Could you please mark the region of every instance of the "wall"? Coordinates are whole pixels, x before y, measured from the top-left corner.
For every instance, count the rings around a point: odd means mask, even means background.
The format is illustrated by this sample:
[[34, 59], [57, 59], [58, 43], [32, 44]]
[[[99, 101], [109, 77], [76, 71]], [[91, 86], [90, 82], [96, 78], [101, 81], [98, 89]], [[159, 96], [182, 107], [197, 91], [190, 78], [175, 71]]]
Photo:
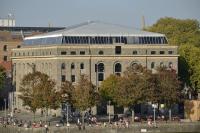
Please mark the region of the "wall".
[[189, 100], [191, 101], [187, 100], [186, 100], [184, 104], [185, 116], [185, 118], [191, 120], [192, 121], [196, 121], [200, 120], [200, 100]]

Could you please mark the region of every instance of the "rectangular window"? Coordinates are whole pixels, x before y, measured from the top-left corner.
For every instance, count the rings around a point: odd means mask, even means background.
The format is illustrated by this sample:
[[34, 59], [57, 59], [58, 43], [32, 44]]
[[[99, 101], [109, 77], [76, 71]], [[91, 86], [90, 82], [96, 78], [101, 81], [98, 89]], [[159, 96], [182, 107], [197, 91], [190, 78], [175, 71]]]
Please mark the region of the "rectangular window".
[[168, 54], [173, 54], [173, 51], [168, 51]]
[[71, 82], [75, 82], [75, 75], [71, 75]]
[[7, 56], [4, 56], [3, 60], [6, 61], [7, 61]]
[[121, 46], [116, 46], [115, 49], [115, 54], [121, 54]]
[[165, 51], [160, 51], [160, 54], [165, 54]]
[[68, 53], [65, 51], [61, 51], [61, 55], [66, 55]]
[[80, 55], [85, 55], [85, 51], [80, 51]]
[[64, 82], [66, 81], [66, 76], [64, 75], [61, 76], [61, 81]]
[[76, 51], [71, 51], [71, 55], [76, 55]]
[[104, 73], [98, 73], [98, 81], [103, 81], [104, 79]]
[[151, 51], [152, 56], [153, 55], [156, 54], [156, 51]]

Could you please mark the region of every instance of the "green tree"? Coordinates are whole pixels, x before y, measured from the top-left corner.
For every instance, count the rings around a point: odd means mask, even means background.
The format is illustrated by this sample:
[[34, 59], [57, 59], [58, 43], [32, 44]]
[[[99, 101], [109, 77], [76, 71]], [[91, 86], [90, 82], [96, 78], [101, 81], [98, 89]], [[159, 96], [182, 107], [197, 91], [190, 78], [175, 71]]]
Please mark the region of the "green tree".
[[[196, 91], [200, 91], [200, 48], [192, 45], [182, 45], [179, 49], [180, 56], [181, 54], [183, 58], [184, 56], [184, 61], [185, 65], [181, 67], [180, 71], [183, 76], [180, 76], [185, 78], [187, 78], [182, 81], [185, 81], [190, 87], [191, 85], [191, 87], [196, 89]], [[187, 68], [188, 69], [183, 69], [183, 68]]]
[[157, 21], [153, 26], [147, 28], [146, 30], [150, 31], [155, 32], [161, 33], [166, 35], [168, 39], [170, 45], [176, 45], [191, 44], [196, 46], [200, 46], [200, 36], [199, 23], [197, 20], [187, 19], [183, 20], [181, 19], [177, 19], [169, 17], [165, 17], [167, 18], [162, 18]]
[[[100, 89], [100, 93], [103, 98], [107, 100], [106, 101], [110, 100], [115, 104], [118, 106], [128, 107], [128, 108], [133, 105], [144, 102], [148, 99], [150, 99], [150, 94], [153, 85], [151, 83], [150, 85], [151, 79], [151, 72], [141, 65], [138, 65], [136, 64], [132, 66], [127, 68], [122, 77], [117, 76], [113, 75], [110, 75], [107, 79], [102, 82]], [[150, 93], [146, 93], [147, 92], [148, 92]]]
[[101, 96], [103, 99], [103, 100], [108, 101], [109, 101], [109, 100], [113, 102], [114, 94], [116, 90], [118, 87], [117, 88], [118, 83], [121, 79], [121, 77], [114, 75], [110, 75], [110, 76], [103, 81], [102, 81], [99, 92]]
[[185, 84], [196, 91], [200, 91], [200, 74], [199, 69], [200, 63], [199, 59], [200, 43], [200, 33], [199, 22], [196, 20], [186, 19], [184, 20], [166, 17], [167, 18], [162, 18], [158, 20], [155, 24], [150, 27], [149, 26], [146, 30], [160, 33], [165, 34], [168, 39], [169, 44], [172, 45], [178, 45], [179, 47], [178, 51], [180, 55], [179, 60], [179, 72], [179, 76], [182, 82], [182, 86]]
[[37, 72], [30, 73], [24, 76], [21, 82], [20, 88], [19, 92], [21, 93], [19, 96], [19, 98], [21, 98], [24, 106], [28, 106], [30, 109], [34, 114], [34, 116], [37, 109], [41, 109], [43, 108], [48, 109], [50, 108], [55, 109], [59, 107], [59, 101], [57, 100], [59, 95], [58, 94], [54, 88], [55, 87], [55, 83], [53, 80], [49, 79], [49, 76], [43, 73], [39, 72], [35, 71]]
[[75, 108], [79, 109], [80, 112], [81, 110], [82, 116], [82, 121], [84, 124], [84, 116], [85, 110], [92, 107], [96, 104], [98, 96], [98, 92], [97, 94], [95, 87], [88, 79], [86, 75], [82, 75], [81, 74], [80, 79], [77, 84], [73, 87], [69, 82], [66, 82], [65, 87], [67, 88], [63, 88], [69, 97], [68, 97], [71, 102], [71, 103]]
[[155, 90], [154, 93], [157, 97], [157, 103], [162, 103], [166, 104], [169, 108], [174, 104], [180, 101], [181, 96], [180, 81], [179, 82], [178, 77], [175, 70], [171, 69], [169, 69], [169, 70], [164, 67], [156, 69], [159, 71], [155, 74], [157, 79], [157, 85], [158, 89]]
[[67, 81], [63, 82], [65, 83], [62, 83], [61, 89], [59, 93], [60, 93], [60, 101], [63, 102], [67, 102], [73, 105], [72, 96], [72, 92], [73, 94], [74, 87], [71, 82]]
[[0, 65], [0, 91], [3, 87], [6, 76], [5, 68], [4, 67]]

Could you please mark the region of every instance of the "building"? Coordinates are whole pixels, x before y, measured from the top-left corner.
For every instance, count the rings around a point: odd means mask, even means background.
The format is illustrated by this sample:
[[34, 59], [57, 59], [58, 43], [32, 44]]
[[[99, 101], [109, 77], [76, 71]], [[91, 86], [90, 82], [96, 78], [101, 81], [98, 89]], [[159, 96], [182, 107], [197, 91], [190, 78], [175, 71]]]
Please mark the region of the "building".
[[7, 77], [6, 78], [4, 86], [2, 90], [0, 90], [0, 108], [4, 107], [4, 98], [8, 100], [9, 92], [12, 91], [12, 84], [11, 80], [12, 72], [11, 61], [12, 51], [10, 50], [17, 48], [17, 49], [20, 48], [23, 41], [23, 36], [25, 36], [25, 37], [39, 34], [44, 33], [51, 31], [60, 30], [65, 28], [63, 27], [22, 27], [6, 25], [1, 25], [1, 21], [4, 21], [0, 19], [0, 65], [4, 67], [6, 70]]
[[162, 34], [136, 30], [136, 29], [124, 26], [95, 21], [92, 21], [65, 28], [66, 29], [48, 33], [25, 38], [21, 48], [13, 50], [12, 62], [13, 68], [13, 80], [16, 88], [15, 97], [16, 101], [14, 101], [17, 108], [21, 108], [22, 103], [18, 98], [20, 82], [24, 75], [33, 71], [31, 66], [35, 66], [36, 70], [47, 74], [56, 81], [58, 89], [63, 81], [67, 80], [76, 83], [79, 79], [79, 74], [86, 74], [95, 86], [99, 86], [103, 80], [107, 78], [111, 74], [122, 75], [123, 73], [129, 65], [141, 64], [149, 69], [154, 69], [158, 66], [166, 66], [178, 70], [178, 61], [177, 46], [168, 46], [166, 37]]
[[9, 18], [0, 18], [0, 26], [1, 26], [4, 27], [2, 26], [14, 27], [15, 25], [15, 19], [13, 18], [7, 17]]

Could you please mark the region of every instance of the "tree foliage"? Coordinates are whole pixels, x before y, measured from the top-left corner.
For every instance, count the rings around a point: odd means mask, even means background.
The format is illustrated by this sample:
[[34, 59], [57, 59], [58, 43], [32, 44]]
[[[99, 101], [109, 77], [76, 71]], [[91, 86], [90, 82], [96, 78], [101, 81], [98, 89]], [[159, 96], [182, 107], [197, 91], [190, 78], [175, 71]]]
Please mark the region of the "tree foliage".
[[118, 76], [114, 75], [110, 75], [106, 80], [102, 81], [99, 92], [100, 92], [100, 94], [105, 101], [109, 101], [109, 100], [113, 102], [115, 101], [113, 101], [114, 97], [114, 94], [117, 88], [118, 84], [118, 82], [122, 79]]
[[183, 84], [185, 84], [190, 87], [200, 91], [200, 63], [199, 59], [200, 47], [200, 31], [199, 22], [196, 20], [186, 19], [184, 20], [166, 17], [167, 18], [162, 18], [158, 20], [155, 24], [150, 27], [149, 26], [146, 30], [154, 32], [156, 32], [164, 34], [167, 36], [169, 44], [172, 45], [178, 45], [179, 47], [179, 55], [180, 53], [179, 62], [179, 76]]
[[181, 99], [181, 92], [180, 81], [179, 81], [175, 70], [171, 69], [167, 69], [164, 67], [162, 67], [157, 69], [158, 72], [154, 74], [152, 74], [154, 77], [154, 81], [156, 86], [155, 86], [152, 94], [154, 102], [159, 103], [164, 103], [169, 107], [174, 104], [180, 101]]
[[67, 81], [63, 82], [65, 83], [62, 83], [61, 89], [59, 93], [60, 95], [60, 101], [63, 102], [67, 102], [73, 104], [72, 97], [72, 93], [74, 89], [74, 87], [71, 82]]
[[3, 86], [6, 76], [5, 68], [4, 67], [0, 65], [0, 91], [3, 87]]
[[133, 65], [135, 66], [128, 67], [126, 71], [124, 73], [122, 77], [120, 77], [112, 75], [104, 81], [102, 82], [101, 89], [101, 95], [103, 94], [105, 98], [110, 97], [114, 103], [115, 103], [119, 106], [129, 107], [136, 104], [141, 103], [147, 102], [160, 103], [164, 103], [169, 106], [177, 102], [180, 98], [180, 83], [177, 76], [176, 72], [173, 70], [169, 70], [165, 68], [158, 68], [157, 73], [153, 73], [140, 65]]
[[168, 39], [170, 45], [176, 45], [191, 44], [196, 46], [200, 46], [200, 38], [199, 23], [197, 20], [187, 19], [184, 20], [167, 17], [166, 18], [162, 18], [157, 21], [154, 25], [146, 29], [147, 30], [149, 31], [161, 33], [166, 35]]
[[43, 73], [39, 72], [32, 72], [34, 73], [30, 73], [24, 76], [21, 82], [19, 93], [20, 91], [20, 94], [19, 99], [20, 97], [23, 101], [23, 105], [29, 107], [31, 111], [35, 113], [37, 109], [42, 108], [51, 108], [55, 109], [60, 106], [59, 105], [58, 96], [59, 96], [54, 87], [55, 87], [55, 83], [53, 80], [49, 79], [49, 76]]
[[89, 108], [95, 105], [98, 96], [96, 92], [95, 87], [88, 79], [86, 75], [81, 75], [80, 78], [79, 82], [75, 85], [73, 86], [70, 82], [66, 81], [63, 85], [61, 91], [61, 95], [63, 95], [67, 94], [66, 100], [67, 100], [75, 107], [81, 111], [84, 111]]

